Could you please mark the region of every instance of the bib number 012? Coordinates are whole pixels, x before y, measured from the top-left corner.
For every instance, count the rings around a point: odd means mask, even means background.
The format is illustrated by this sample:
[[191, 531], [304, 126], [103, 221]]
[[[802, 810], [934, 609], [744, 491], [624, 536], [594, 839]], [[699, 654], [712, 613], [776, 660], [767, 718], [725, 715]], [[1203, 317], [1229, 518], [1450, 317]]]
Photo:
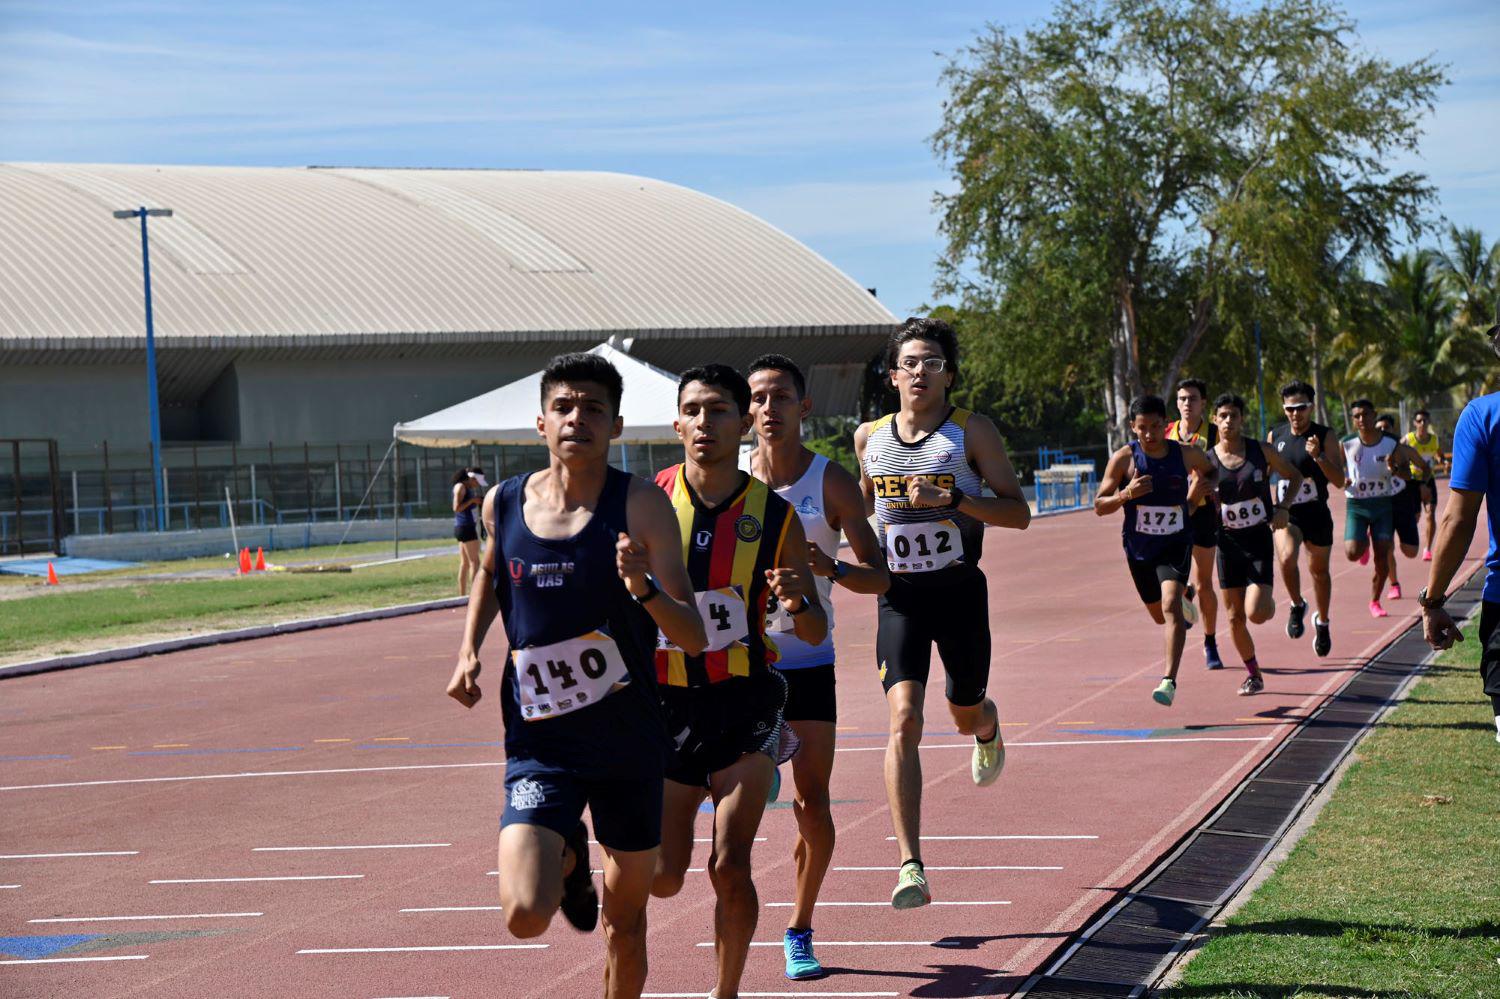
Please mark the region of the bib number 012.
[[943, 568], [963, 558], [962, 536], [957, 525], [951, 519], [929, 522], [886, 525], [886, 555], [889, 571], [907, 573], [932, 571]]

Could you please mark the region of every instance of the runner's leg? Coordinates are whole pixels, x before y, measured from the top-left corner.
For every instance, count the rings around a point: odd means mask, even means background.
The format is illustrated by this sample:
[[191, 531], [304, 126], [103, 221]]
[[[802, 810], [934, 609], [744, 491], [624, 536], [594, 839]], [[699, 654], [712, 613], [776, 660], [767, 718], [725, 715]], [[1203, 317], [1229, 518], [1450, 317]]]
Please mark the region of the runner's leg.
[[919, 746], [922, 734], [925, 686], [915, 681], [903, 681], [892, 686], [887, 692], [890, 728], [884, 763], [885, 785], [901, 862], [921, 860], [920, 829], [921, 767], [919, 757]]
[[[1294, 525], [1274, 532], [1274, 539], [1277, 562], [1291, 605], [1295, 606], [1303, 602], [1299, 564], [1298, 560], [1302, 539], [1301, 531]], [[1319, 610], [1326, 610], [1320, 603]]]
[[1255, 650], [1254, 643], [1249, 631], [1246, 612], [1246, 589], [1242, 587], [1224, 589], [1223, 596], [1232, 637], [1236, 650], [1242, 659], [1247, 661], [1255, 659]]
[[693, 851], [694, 822], [700, 805], [708, 793], [708, 788], [684, 784], [669, 779], [664, 782], [661, 845], [657, 860], [651, 891], [656, 897], [664, 898], [676, 895], [682, 888]]
[[498, 845], [499, 894], [507, 928], [513, 936], [523, 939], [538, 936], [545, 931], [561, 903], [563, 877], [572, 864], [564, 865], [564, 838], [556, 832], [539, 825], [512, 823], [501, 828]]
[[1331, 604], [1331, 546], [1322, 546], [1309, 543], [1305, 545], [1308, 555], [1309, 571], [1313, 578], [1315, 608], [1320, 620], [1328, 622]]
[[1196, 588], [1205, 642], [1210, 642], [1216, 633], [1218, 602], [1214, 584], [1215, 570], [1215, 548], [1193, 545], [1193, 583]]
[[1393, 544], [1390, 538], [1372, 540], [1371, 544], [1373, 548], [1372, 601], [1378, 603], [1386, 580], [1387, 568], [1393, 558]]
[[1164, 676], [1175, 681], [1179, 670], [1185, 640], [1186, 626], [1181, 607], [1184, 586], [1173, 579], [1161, 581], [1162, 602], [1152, 613], [1154, 619], [1160, 614], [1164, 624], [1167, 667]]
[[759, 904], [752, 878], [751, 857], [755, 835], [761, 823], [774, 768], [772, 759], [756, 751], [741, 757], [737, 762], [710, 776], [711, 792], [715, 806], [712, 851], [708, 865], [717, 898], [715, 912], [715, 943], [718, 962], [718, 976], [714, 995], [720, 999], [736, 999], [750, 944], [757, 922]]
[[1248, 588], [1245, 595], [1245, 603], [1247, 616], [1251, 624], [1260, 624], [1270, 620], [1275, 616], [1275, 604], [1272, 586], [1252, 583]]
[[831, 815], [829, 787], [835, 754], [836, 724], [832, 722], [802, 720], [788, 723], [801, 741], [801, 747], [791, 761], [795, 788], [793, 807], [798, 827], [798, 836], [794, 851], [796, 866], [796, 895], [788, 926], [791, 930], [812, 928], [815, 903], [832, 857], [836, 836], [835, 826]]
[[601, 915], [606, 939], [605, 999], [638, 999], [644, 987], [647, 971], [647, 905], [658, 860], [658, 850], [621, 851], [602, 846], [604, 857], [604, 871]]

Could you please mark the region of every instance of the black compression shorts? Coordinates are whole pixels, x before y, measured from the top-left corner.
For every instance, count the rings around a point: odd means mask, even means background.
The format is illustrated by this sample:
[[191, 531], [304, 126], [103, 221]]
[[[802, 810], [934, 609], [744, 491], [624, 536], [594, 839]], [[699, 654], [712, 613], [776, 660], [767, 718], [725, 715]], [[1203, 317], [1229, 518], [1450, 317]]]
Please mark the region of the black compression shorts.
[[1271, 527], [1263, 523], [1251, 528], [1222, 531], [1216, 559], [1220, 587], [1224, 589], [1244, 588], [1252, 585], [1273, 586], [1274, 548]]
[[950, 585], [915, 586], [898, 579], [878, 601], [876, 656], [881, 684], [887, 692], [897, 683], [910, 680], [926, 685], [929, 678], [932, 648], [935, 644], [946, 675], [946, 697], [951, 704], [963, 708], [982, 703], [987, 689], [991, 647], [987, 585], [984, 575], [977, 571]]
[[1127, 554], [1127, 562], [1133, 581], [1141, 600], [1145, 604], [1159, 603], [1162, 599], [1162, 582], [1173, 581], [1186, 585], [1192, 565], [1192, 544], [1190, 539], [1184, 538], [1166, 545], [1153, 556], [1143, 559], [1136, 559]]

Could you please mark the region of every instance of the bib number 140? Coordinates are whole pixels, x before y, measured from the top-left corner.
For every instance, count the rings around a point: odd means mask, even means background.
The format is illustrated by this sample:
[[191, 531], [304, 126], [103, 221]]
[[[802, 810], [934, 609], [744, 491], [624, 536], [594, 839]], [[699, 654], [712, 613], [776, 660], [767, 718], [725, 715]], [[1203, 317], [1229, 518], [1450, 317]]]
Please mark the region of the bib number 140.
[[523, 719], [530, 721], [563, 715], [601, 699], [617, 684], [625, 681], [628, 674], [620, 651], [613, 639], [596, 630], [580, 637], [544, 646], [515, 650], [513, 657]]

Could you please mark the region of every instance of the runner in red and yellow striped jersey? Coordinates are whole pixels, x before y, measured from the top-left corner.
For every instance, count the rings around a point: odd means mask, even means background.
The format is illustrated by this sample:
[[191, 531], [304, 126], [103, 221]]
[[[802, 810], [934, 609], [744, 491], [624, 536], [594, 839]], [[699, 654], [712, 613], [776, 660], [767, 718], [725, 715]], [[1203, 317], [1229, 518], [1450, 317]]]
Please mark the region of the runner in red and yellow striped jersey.
[[[1218, 601], [1214, 586], [1215, 557], [1218, 542], [1219, 514], [1214, 500], [1208, 499], [1194, 506], [1188, 515], [1193, 544], [1193, 585], [1187, 588], [1185, 598], [1189, 615], [1195, 595], [1203, 624], [1205, 664], [1210, 671], [1224, 667], [1216, 643]], [[1180, 418], [1167, 424], [1166, 438], [1208, 453], [1218, 442], [1217, 428], [1206, 418], [1207, 386], [1201, 379], [1187, 378], [1178, 382], [1175, 400]]]

